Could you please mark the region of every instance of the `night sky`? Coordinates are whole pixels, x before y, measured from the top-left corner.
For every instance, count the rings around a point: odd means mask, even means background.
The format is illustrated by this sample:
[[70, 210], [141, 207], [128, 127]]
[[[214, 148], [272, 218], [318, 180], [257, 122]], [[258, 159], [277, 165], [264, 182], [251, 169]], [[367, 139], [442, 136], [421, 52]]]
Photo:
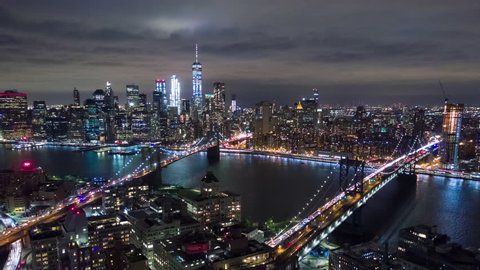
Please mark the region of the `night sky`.
[[0, 2], [0, 89], [17, 89], [29, 94], [29, 100], [42, 99], [50, 103], [72, 103], [72, 90], [75, 86], [81, 91], [82, 99], [89, 97], [95, 88], [104, 88], [105, 81], [112, 81], [115, 93], [125, 102], [125, 84], [138, 83], [142, 92], [148, 93], [150, 100], [155, 78], [168, 78], [172, 73], [181, 77], [182, 97], [191, 98], [191, 65], [194, 59], [194, 44], [198, 41], [204, 73], [204, 92], [210, 92], [213, 81], [225, 81], [228, 95], [235, 92], [240, 105], [251, 105], [260, 100], [274, 100], [285, 105], [310, 94], [312, 88], [319, 88], [321, 102], [335, 104], [377, 104], [382, 103], [433, 104], [442, 102], [443, 96], [437, 81], [442, 80], [448, 96], [454, 101], [464, 102], [468, 105], [480, 105], [480, 1], [443, 0], [405, 1], [296, 1], [262, 0], [222, 1], [135, 1], [130, 0], [90, 1], [41, 0], [19, 1]]

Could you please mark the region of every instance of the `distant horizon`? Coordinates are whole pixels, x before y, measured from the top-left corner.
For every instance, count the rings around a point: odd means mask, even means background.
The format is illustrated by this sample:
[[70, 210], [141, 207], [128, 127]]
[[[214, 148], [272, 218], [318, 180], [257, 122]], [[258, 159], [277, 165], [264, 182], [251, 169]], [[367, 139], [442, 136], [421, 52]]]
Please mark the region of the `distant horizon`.
[[480, 39], [480, 2], [464, 0], [454, 2], [443, 0], [427, 0], [420, 2], [388, 2], [377, 0], [369, 0], [365, 3], [349, 0], [340, 3], [328, 1], [306, 1], [298, 3], [285, 0], [276, 1], [274, 6], [268, 1], [240, 1], [235, 3], [207, 0], [200, 5], [195, 2], [100, 0], [92, 4], [76, 3], [54, 0], [38, 1], [27, 0], [0, 3], [0, 89], [18, 89], [29, 93], [35, 99], [46, 97], [54, 103], [64, 103], [74, 86], [84, 93], [103, 87], [105, 81], [111, 81], [120, 98], [124, 98], [124, 85], [133, 82], [139, 85], [142, 92], [150, 94], [155, 79], [177, 74], [181, 81], [183, 99], [192, 97], [192, 64], [195, 60], [195, 44], [198, 43], [198, 60], [203, 66], [203, 94], [209, 92], [214, 81], [225, 81], [227, 94], [235, 93], [240, 103], [249, 106], [258, 100], [276, 100], [280, 103], [289, 103], [309, 94], [312, 88], [320, 89], [322, 102], [345, 104], [379, 104], [394, 103], [417, 104], [435, 104], [444, 99], [438, 84], [440, 79], [452, 101], [471, 105], [480, 104], [480, 53], [478, 46]]
[[[439, 88], [435, 96], [430, 96], [431, 102], [415, 103], [405, 98], [402, 101], [395, 99], [373, 102], [366, 102], [356, 101], [353, 96], [349, 101], [345, 99], [339, 101], [337, 98], [332, 95], [332, 90], [323, 93], [328, 95], [322, 99], [322, 91], [319, 88], [320, 92], [319, 104], [338, 106], [351, 106], [366, 105], [370, 106], [389, 105], [399, 104], [409, 106], [441, 106], [445, 99]], [[31, 91], [13, 88], [0, 88], [0, 92], [11, 90], [15, 90], [19, 92], [27, 94], [28, 102], [29, 106], [33, 104], [33, 101], [44, 101], [49, 105], [68, 105], [73, 104], [73, 91], [74, 87], [71, 89], [60, 92], [44, 92], [36, 93], [36, 91]], [[252, 108], [257, 103], [261, 101], [267, 101], [274, 102], [279, 105], [287, 105], [291, 106], [303, 98], [308, 98], [312, 97], [312, 92], [313, 88], [309, 90], [302, 90], [303, 95], [297, 97], [293, 97], [288, 100], [284, 99], [280, 100], [274, 97], [268, 98], [269, 97], [260, 98], [255, 100], [251, 98], [245, 99], [237, 93], [228, 92], [228, 84], [226, 81], [226, 100], [230, 102], [232, 94], [236, 94], [237, 105], [241, 107]], [[454, 103], [462, 103], [469, 107], [475, 107], [480, 106], [480, 100], [476, 102], [471, 101], [480, 98], [476, 95], [471, 97], [448, 95], [447, 92], [447, 98]], [[80, 94], [80, 99], [82, 104], [87, 99], [92, 97], [92, 93], [97, 89], [106, 89], [101, 87], [87, 90], [76, 87]], [[112, 83], [113, 94], [119, 97], [119, 104], [126, 104], [126, 98], [125, 87], [120, 91], [115, 88], [115, 84]], [[147, 95], [147, 101], [151, 103], [154, 84], [152, 83], [152, 90], [144, 90], [139, 84], [140, 92]], [[191, 97], [185, 95], [182, 88], [182, 99], [191, 99]], [[167, 92], [169, 91], [169, 87], [167, 87]], [[204, 93], [211, 93], [211, 89], [210, 91]]]
[[[443, 106], [444, 99], [440, 99], [438, 103], [414, 103], [396, 102], [374, 103], [357, 103], [353, 102], [349, 103], [345, 103], [325, 102], [319, 101], [319, 105], [338, 106], [348, 106], [352, 107], [359, 106], [397, 106], [401, 105], [411, 107], [426, 107]], [[66, 106], [73, 104], [73, 92], [71, 100], [66, 102], [67, 98], [62, 99], [60, 102], [52, 102], [50, 98], [32, 98], [37, 96], [44, 97], [48, 97], [57, 96], [52, 100], [60, 100], [58, 93], [54, 93], [37, 95], [31, 95], [27, 92], [16, 89], [4, 89], [0, 91], [15, 90], [27, 94], [28, 107], [33, 106], [33, 101], [45, 101], [47, 106], [63, 105]], [[262, 99], [249, 103], [242, 103], [242, 100], [237, 98], [237, 106], [244, 108], [254, 108], [257, 103], [264, 101], [272, 102], [280, 106], [294, 106], [295, 102], [301, 101], [302, 98], [296, 99], [292, 99], [291, 102], [279, 102], [275, 99]], [[470, 104], [452, 99], [448, 99], [453, 103], [458, 103], [465, 104], [466, 107], [480, 107], [480, 105]], [[81, 104], [82, 106], [86, 99], [91, 98], [91, 96], [85, 97], [86, 91], [82, 92], [79, 88]], [[126, 105], [126, 97], [124, 94], [123, 97], [119, 97], [119, 102], [122, 106]], [[144, 93], [140, 89], [140, 93], [142, 93], [147, 94], [147, 101], [150, 104], [152, 100], [151, 94], [149, 97], [148, 93]], [[227, 97], [227, 106], [230, 106], [231, 97]], [[61, 96], [67, 96], [63, 92]], [[312, 96], [305, 96], [306, 99]]]

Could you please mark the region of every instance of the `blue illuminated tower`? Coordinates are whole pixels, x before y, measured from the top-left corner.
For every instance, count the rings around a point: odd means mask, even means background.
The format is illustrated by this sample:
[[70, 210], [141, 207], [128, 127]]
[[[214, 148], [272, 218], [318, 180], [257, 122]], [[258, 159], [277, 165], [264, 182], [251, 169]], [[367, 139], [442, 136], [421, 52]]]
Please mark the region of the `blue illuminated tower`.
[[195, 61], [192, 65], [192, 86], [193, 90], [192, 101], [192, 115], [193, 119], [198, 120], [199, 116], [202, 112], [203, 107], [202, 88], [202, 66], [200, 62], [198, 60], [198, 46], [199, 45], [195, 44]]
[[163, 112], [167, 112], [168, 101], [167, 96], [166, 85], [166, 81], [164, 80], [158, 80], [158, 78], [155, 82], [155, 89], [153, 93], [153, 100], [152, 104], [153, 110], [157, 113]]
[[171, 86], [170, 99], [170, 106], [172, 107], [176, 107], [179, 114], [180, 112], [180, 99], [180, 83], [177, 76], [176, 75], [172, 75], [171, 78], [171, 83], [170, 88]]
[[153, 92], [152, 110], [151, 127], [152, 125], [151, 132], [152, 138], [156, 140], [165, 140], [167, 135], [168, 125], [167, 117], [168, 105], [168, 101], [166, 85], [166, 81], [157, 79], [155, 82], [155, 88]]

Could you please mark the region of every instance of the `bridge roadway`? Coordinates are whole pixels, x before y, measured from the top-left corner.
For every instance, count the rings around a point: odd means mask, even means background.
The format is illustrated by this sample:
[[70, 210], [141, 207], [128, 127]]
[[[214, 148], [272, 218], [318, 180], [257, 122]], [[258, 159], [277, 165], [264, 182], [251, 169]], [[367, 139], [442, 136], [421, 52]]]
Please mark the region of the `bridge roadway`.
[[[286, 231], [266, 242], [270, 246], [275, 249], [275, 263], [281, 264], [290, 260], [292, 256], [297, 255], [301, 258], [307, 254], [312, 248], [316, 246], [353, 213], [357, 209], [360, 207], [379, 190], [399, 174], [405, 171], [407, 165], [414, 164], [425, 157], [438, 148], [439, 141], [433, 141], [410, 154], [402, 156], [384, 165], [363, 179], [363, 195], [357, 194], [352, 196], [342, 192], [319, 208], [306, 218], [302, 220], [294, 226]], [[350, 186], [348, 190], [353, 190], [355, 186]]]
[[[103, 191], [106, 188], [124, 183], [144, 176], [152, 172], [156, 167], [149, 170], [146, 169], [134, 171], [134, 172], [118, 179], [108, 181], [106, 184], [101, 187], [90, 189], [75, 197], [68, 198], [60, 202], [54, 207], [49, 208], [45, 213], [32, 217], [27, 221], [15, 227], [4, 230], [0, 235], [0, 246], [4, 246], [12, 243], [27, 236], [30, 229], [40, 224], [54, 221], [64, 216], [70, 207], [74, 206], [80, 208], [102, 197]], [[179, 154], [160, 161], [160, 167], [165, 167], [177, 161], [192, 155], [196, 153], [204, 151], [218, 143], [216, 142], [210, 142], [200, 146], [196, 146], [189, 150], [183, 151]], [[251, 134], [244, 134], [219, 142], [221, 144], [242, 140], [251, 137]]]

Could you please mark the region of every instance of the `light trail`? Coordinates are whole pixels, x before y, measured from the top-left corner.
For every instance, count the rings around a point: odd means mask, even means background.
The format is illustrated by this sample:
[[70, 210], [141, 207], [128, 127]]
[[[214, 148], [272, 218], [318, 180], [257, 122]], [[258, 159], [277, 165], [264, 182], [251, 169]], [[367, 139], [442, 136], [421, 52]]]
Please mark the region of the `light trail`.
[[[57, 216], [61, 216], [62, 212], [68, 210], [69, 207], [73, 205], [76, 207], [82, 207], [101, 197], [105, 188], [113, 187], [144, 176], [156, 169], [156, 166], [150, 170], [142, 169], [146, 161], [148, 161], [157, 150], [156, 148], [153, 153], [149, 154], [142, 163], [138, 166], [129, 174], [116, 179], [109, 179], [103, 186], [89, 189], [80, 192], [81, 194], [74, 197], [67, 198], [60, 202], [55, 206], [50, 207], [43, 213], [37, 216], [33, 216], [18, 226], [4, 230], [0, 235], [0, 246], [12, 243], [20, 239], [25, 235], [20, 233], [22, 233], [36, 225]], [[157, 166], [165, 167], [179, 160], [187, 157], [199, 152], [205, 151], [209, 148], [217, 145], [216, 141], [212, 142], [209, 142], [202, 146], [195, 146], [188, 150], [182, 151], [181, 154], [170, 157], [161, 161]], [[250, 134], [240, 134], [228, 140], [220, 141], [218, 143], [222, 144], [244, 139], [249, 138], [253, 135]]]
[[[278, 235], [265, 243], [274, 248], [284, 241], [289, 238], [296, 233], [301, 230], [312, 221], [322, 214], [331, 207], [341, 201], [346, 195], [344, 191], [339, 194], [319, 208], [310, 215], [302, 220], [294, 226], [288, 230]], [[416, 159], [416, 154], [422, 151], [425, 151], [431, 147], [436, 148], [438, 147], [439, 140], [434, 140], [434, 141], [422, 147], [407, 155], [404, 155], [382, 166], [372, 173], [363, 179], [364, 184], [366, 183], [376, 176], [382, 173], [386, 170], [409, 157], [414, 154]], [[349, 188], [352, 189], [353, 185]], [[408, 160], [409, 162], [413, 160]]]
[[[21, 240], [17, 240], [10, 245], [10, 250], [6, 261], [4, 265], [3, 270], [13, 270], [17, 269], [18, 264], [20, 263], [22, 251], [22, 245]], [[0, 217], [1, 222], [8, 228], [9, 227], [15, 227], [16, 225], [12, 218], [8, 217]]]

